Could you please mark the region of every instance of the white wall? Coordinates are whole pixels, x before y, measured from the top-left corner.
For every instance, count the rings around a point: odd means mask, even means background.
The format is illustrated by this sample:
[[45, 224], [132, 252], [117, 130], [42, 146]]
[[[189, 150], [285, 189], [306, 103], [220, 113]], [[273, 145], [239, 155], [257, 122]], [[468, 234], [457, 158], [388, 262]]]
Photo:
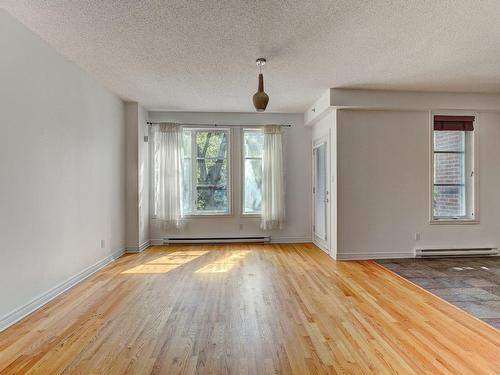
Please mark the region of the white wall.
[[138, 221], [139, 233], [139, 249], [143, 249], [148, 245], [150, 240], [149, 213], [149, 173], [149, 142], [145, 142], [144, 137], [147, 136], [149, 131], [147, 123], [148, 119], [148, 112], [140, 105], [138, 116], [138, 188], [138, 211], [139, 217]]
[[[274, 241], [311, 241], [311, 235], [311, 140], [310, 129], [303, 126], [303, 116], [298, 114], [266, 114], [244, 113], [192, 113], [170, 112], [149, 112], [149, 121], [167, 121], [185, 123], [251, 124], [291, 123], [293, 127], [284, 129], [286, 182], [286, 206], [287, 224], [283, 230], [270, 232]], [[236, 158], [232, 165], [233, 197], [233, 216], [217, 218], [211, 217], [198, 217], [187, 220], [187, 224], [181, 231], [168, 233], [162, 230], [155, 220], [151, 220], [151, 237], [155, 242], [166, 236], [171, 235], [199, 236], [204, 235], [214, 236], [219, 235], [233, 236], [246, 235], [259, 235], [263, 233], [259, 228], [260, 222], [259, 218], [251, 218], [240, 215], [241, 174], [240, 159]], [[233, 154], [239, 157], [240, 153], [240, 142], [239, 129], [235, 127], [233, 139]]]
[[[413, 256], [414, 248], [425, 247], [439, 247], [500, 246], [500, 199], [499, 195], [500, 171], [498, 164], [500, 156], [500, 113], [478, 113], [475, 124], [479, 138], [479, 186], [480, 225], [429, 225], [430, 197], [430, 111], [411, 111], [406, 112], [386, 111], [339, 110], [337, 114], [338, 138], [338, 258], [376, 258], [396, 256]], [[421, 241], [415, 241], [415, 232], [421, 233]]]
[[127, 213], [126, 217], [127, 229], [127, 252], [138, 252], [144, 250], [149, 243], [149, 143], [144, 141], [144, 137], [148, 134], [148, 113], [138, 102], [126, 102], [125, 108], [126, 146], [127, 178], [126, 186], [127, 196]]
[[126, 148], [126, 245], [127, 251], [139, 251], [139, 211], [138, 207], [139, 195], [138, 185], [139, 163], [138, 154], [139, 156], [138, 127], [139, 114], [140, 110], [138, 103], [134, 102], [126, 102], [125, 107]]
[[[0, 247], [0, 329], [20, 317], [39, 302], [57, 292], [56, 288], [73, 276], [87, 272], [99, 261], [106, 261], [123, 251], [125, 244], [125, 144], [123, 103], [75, 65], [64, 58], [4, 11], [0, 10], [0, 174]], [[101, 239], [105, 239], [105, 248], [101, 248]]]
[[144, 141], [144, 137], [148, 134], [148, 113], [138, 102], [126, 102], [125, 107], [126, 145], [126, 161], [127, 165], [126, 178], [126, 238], [126, 248], [127, 252], [139, 252], [145, 249], [149, 244], [149, 147], [149, 143]]

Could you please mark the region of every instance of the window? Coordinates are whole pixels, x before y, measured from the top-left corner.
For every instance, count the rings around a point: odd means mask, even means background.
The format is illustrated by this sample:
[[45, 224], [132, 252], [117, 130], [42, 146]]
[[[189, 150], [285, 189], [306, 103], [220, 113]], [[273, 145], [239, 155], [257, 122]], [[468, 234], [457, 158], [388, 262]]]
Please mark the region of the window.
[[183, 132], [183, 212], [189, 215], [218, 214], [230, 214], [230, 209], [229, 189], [230, 183], [229, 153], [230, 133], [228, 129], [219, 130], [186, 128]]
[[255, 129], [244, 129], [243, 132], [243, 188], [243, 214], [255, 214], [260, 213], [262, 196], [262, 172], [263, 134], [261, 130]]
[[474, 183], [474, 129], [473, 125], [474, 117], [470, 116], [434, 116], [433, 137], [433, 169], [432, 202], [432, 219], [437, 221], [442, 220], [475, 220]]

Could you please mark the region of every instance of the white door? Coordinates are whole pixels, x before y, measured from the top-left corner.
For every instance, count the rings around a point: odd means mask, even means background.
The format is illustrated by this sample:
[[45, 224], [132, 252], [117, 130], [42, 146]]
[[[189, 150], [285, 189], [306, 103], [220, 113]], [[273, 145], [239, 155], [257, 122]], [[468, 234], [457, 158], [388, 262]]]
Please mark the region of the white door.
[[320, 240], [326, 244], [327, 239], [328, 211], [328, 205], [329, 201], [328, 192], [328, 175], [327, 142], [323, 142], [314, 146], [313, 151], [314, 166], [313, 171], [313, 178], [314, 220], [314, 226], [313, 228], [315, 239]]

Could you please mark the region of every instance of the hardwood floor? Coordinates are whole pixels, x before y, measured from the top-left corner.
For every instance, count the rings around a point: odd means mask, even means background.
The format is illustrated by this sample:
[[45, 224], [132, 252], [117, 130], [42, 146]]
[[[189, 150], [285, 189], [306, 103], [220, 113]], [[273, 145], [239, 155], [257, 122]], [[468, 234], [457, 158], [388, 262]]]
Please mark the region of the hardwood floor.
[[391, 373], [408, 374], [500, 374], [500, 332], [486, 324], [427, 292], [372, 261], [335, 262], [311, 244], [262, 245], [232, 245], [153, 247], [138, 255], [126, 255], [0, 334], [0, 374], [9, 374], [284, 374]]

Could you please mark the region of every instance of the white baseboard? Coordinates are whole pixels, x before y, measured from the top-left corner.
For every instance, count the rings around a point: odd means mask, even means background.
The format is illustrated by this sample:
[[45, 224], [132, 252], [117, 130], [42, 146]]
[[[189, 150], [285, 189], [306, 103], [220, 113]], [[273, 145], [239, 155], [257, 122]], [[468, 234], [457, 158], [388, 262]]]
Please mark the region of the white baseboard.
[[[275, 237], [271, 236], [271, 240], [270, 243], [308, 243], [312, 242], [312, 241], [311, 237]], [[164, 245], [163, 240], [164, 239], [151, 239], [150, 244], [153, 245]]]
[[385, 259], [408, 258], [415, 258], [415, 252], [372, 252], [368, 253], [364, 252], [365, 253], [359, 252], [344, 252], [339, 251], [338, 250], [336, 260], [366, 260]]
[[145, 249], [151, 245], [151, 241], [149, 240], [146, 241], [142, 244], [140, 246], [140, 252], [144, 251]]
[[323, 251], [328, 254], [330, 254], [330, 250], [328, 246], [323, 242], [319, 240], [313, 236], [312, 242], [315, 246], [319, 248]]
[[4, 330], [41, 307], [56, 297], [82, 281], [124, 254], [125, 250], [121, 249], [85, 269], [58, 285], [35, 298], [23, 306], [20, 307], [0, 318], [0, 332]]
[[275, 237], [271, 236], [271, 243], [312, 243], [312, 238], [310, 237]]
[[139, 246], [127, 246], [126, 249], [126, 253], [139, 253], [143, 251], [149, 246], [153, 243], [151, 242], [153, 241], [150, 240], [146, 241]]

